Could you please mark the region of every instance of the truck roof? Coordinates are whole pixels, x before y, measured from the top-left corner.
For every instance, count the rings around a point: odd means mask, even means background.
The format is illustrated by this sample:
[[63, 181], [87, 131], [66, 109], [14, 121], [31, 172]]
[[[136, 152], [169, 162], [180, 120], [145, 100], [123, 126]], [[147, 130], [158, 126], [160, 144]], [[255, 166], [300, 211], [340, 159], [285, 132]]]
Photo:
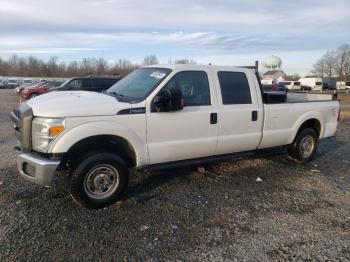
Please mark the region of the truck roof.
[[180, 64], [157, 64], [155, 65], [143, 66], [140, 68], [168, 68], [174, 70], [183, 70], [181, 69], [190, 70], [203, 70], [207, 69], [226, 70], [231, 70], [233, 71], [238, 69], [243, 70], [248, 70], [246, 71], [254, 70], [246, 67], [227, 66], [209, 65], [200, 65]]

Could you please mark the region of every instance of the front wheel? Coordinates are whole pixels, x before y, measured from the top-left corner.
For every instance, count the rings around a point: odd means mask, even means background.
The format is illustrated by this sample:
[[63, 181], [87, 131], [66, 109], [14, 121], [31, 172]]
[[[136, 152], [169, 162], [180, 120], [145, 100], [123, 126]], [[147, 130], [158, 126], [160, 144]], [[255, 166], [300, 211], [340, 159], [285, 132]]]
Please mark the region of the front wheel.
[[287, 147], [287, 151], [290, 158], [294, 161], [298, 163], [305, 163], [312, 159], [314, 156], [316, 152], [317, 148], [317, 138], [318, 138], [317, 134], [314, 129], [309, 128], [305, 128], [297, 134], [296, 138], [295, 138], [294, 142]]
[[110, 153], [106, 153], [96, 152], [83, 157], [81, 163], [74, 169], [70, 184], [70, 192], [74, 200], [79, 204], [87, 208], [96, 209], [105, 207], [110, 205], [120, 198], [126, 187], [127, 188], [129, 171], [123, 160], [117, 155]]

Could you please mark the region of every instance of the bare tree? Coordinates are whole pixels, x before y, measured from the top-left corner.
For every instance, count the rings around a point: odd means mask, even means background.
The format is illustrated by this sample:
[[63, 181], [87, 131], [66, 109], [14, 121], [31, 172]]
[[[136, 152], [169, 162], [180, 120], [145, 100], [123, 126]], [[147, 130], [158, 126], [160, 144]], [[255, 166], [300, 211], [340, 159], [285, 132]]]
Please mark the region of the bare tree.
[[197, 64], [197, 62], [191, 59], [190, 59], [184, 58], [186, 59], [177, 59], [175, 60], [175, 64]]
[[327, 78], [330, 78], [334, 76], [335, 72], [336, 62], [335, 51], [329, 51], [324, 55], [325, 63], [325, 71]]
[[317, 76], [318, 77], [322, 77], [322, 79], [325, 75], [326, 69], [326, 63], [324, 58], [323, 57], [319, 59], [313, 66], [313, 68], [310, 73], [313, 75]]
[[133, 64], [132, 65], [131, 61], [130, 61], [126, 59], [119, 59], [110, 70], [112, 75], [120, 76], [124, 76], [128, 74], [132, 71], [138, 66]]
[[320, 58], [313, 66], [313, 68], [310, 73], [315, 76], [324, 77], [330, 78], [335, 77], [339, 80], [346, 80], [350, 79], [350, 44], [343, 44], [336, 49], [329, 51]]
[[168, 64], [193, 64], [193, 65], [198, 63], [194, 60], [186, 58], [182, 58], [184, 59], [175, 59], [174, 61], [170, 59], [168, 60]]
[[108, 62], [102, 58], [99, 58], [96, 62], [96, 74], [101, 75], [106, 74], [108, 70]]
[[335, 54], [335, 70], [337, 75], [341, 80], [345, 80], [345, 75], [348, 74], [349, 74], [350, 60], [350, 45], [346, 44], [343, 44], [336, 49]]
[[68, 65], [66, 69], [65, 77], [66, 76], [78, 76], [79, 74], [79, 66], [77, 61], [71, 61]]
[[155, 56], [157, 55], [148, 55], [150, 56], [146, 56], [144, 59], [142, 64], [145, 65], [150, 65], [159, 64], [159, 61], [157, 57]]
[[295, 73], [296, 74], [288, 75], [286, 76], [286, 80], [293, 81], [298, 81], [301, 77], [299, 74]]

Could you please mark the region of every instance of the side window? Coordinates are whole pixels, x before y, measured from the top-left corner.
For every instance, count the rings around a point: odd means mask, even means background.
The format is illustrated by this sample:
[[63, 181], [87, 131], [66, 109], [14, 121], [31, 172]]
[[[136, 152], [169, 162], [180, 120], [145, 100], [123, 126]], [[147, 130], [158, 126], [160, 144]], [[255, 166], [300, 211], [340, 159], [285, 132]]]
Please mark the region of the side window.
[[206, 72], [200, 71], [184, 71], [176, 74], [164, 87], [164, 89], [177, 89], [181, 90], [185, 105], [186, 106], [198, 106], [209, 105], [211, 104], [210, 99], [210, 91], [208, 79]]
[[85, 89], [90, 89], [92, 87], [91, 80], [90, 78], [85, 78], [87, 79], [82, 79], [82, 88]]
[[100, 78], [95, 78], [94, 80], [93, 78], [93, 83], [94, 87], [100, 88], [104, 88], [106, 87], [106, 83], [104, 82], [107, 80]]
[[93, 78], [93, 83], [94, 87], [103, 89], [107, 89], [111, 87], [111, 86], [117, 82], [117, 79], [112, 79], [114, 78], [109, 79], [103, 78], [95, 78], [94, 80]]
[[222, 96], [222, 100], [224, 105], [233, 104], [251, 104], [251, 97], [249, 84], [245, 73], [239, 72], [233, 72], [219, 71], [218, 76]]
[[81, 79], [76, 79], [74, 81], [73, 79], [70, 83], [69, 82], [68, 89], [78, 89], [82, 87], [82, 83]]

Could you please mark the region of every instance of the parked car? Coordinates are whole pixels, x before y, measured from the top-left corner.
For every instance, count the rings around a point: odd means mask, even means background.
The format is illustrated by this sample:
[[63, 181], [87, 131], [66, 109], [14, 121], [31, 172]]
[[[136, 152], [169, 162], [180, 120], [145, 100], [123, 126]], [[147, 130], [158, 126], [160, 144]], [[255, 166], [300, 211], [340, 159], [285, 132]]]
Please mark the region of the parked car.
[[275, 83], [277, 84], [267, 85], [263, 85], [264, 92], [265, 91], [272, 91], [276, 92], [277, 91], [281, 91], [285, 92], [287, 91], [287, 87], [284, 85], [280, 83]]
[[350, 90], [350, 82], [345, 82], [345, 89]]
[[160, 168], [171, 167], [226, 159], [234, 153], [252, 151], [286, 145], [288, 154], [296, 163], [304, 163], [312, 159], [315, 155], [318, 139], [333, 136], [337, 128], [339, 112], [339, 102], [332, 95], [322, 94], [286, 93], [282, 95], [274, 93], [263, 93], [257, 77], [257, 71], [245, 68], [195, 65], [162, 65], [139, 68], [114, 85], [104, 93], [79, 91], [75, 92], [51, 92], [22, 103], [18, 110], [14, 110], [11, 115], [22, 152], [18, 157], [17, 164], [20, 175], [27, 180], [45, 186], [50, 186], [52, 181], [61, 178], [56, 175], [56, 169], [68, 170], [71, 175], [68, 183], [71, 194], [76, 201], [88, 208], [101, 208], [111, 204], [121, 197], [127, 186], [131, 169]]
[[304, 91], [312, 91], [312, 88], [309, 86], [301, 85], [301, 89], [299, 90]]
[[345, 89], [350, 90], [350, 81], [341, 81], [337, 82], [337, 89], [342, 90], [340, 89]]
[[306, 86], [310, 88], [312, 92], [313, 91], [322, 91], [323, 83], [322, 78], [308, 77], [307, 78], [303, 78], [299, 79], [299, 83], [300, 82], [302, 86]]
[[35, 83], [33, 84], [23, 84], [20, 86], [14, 89], [15, 91], [15, 93], [20, 94], [25, 90], [29, 88], [35, 88], [39, 87], [44, 84], [46, 83]]
[[18, 79], [14, 79], [8, 78], [10, 79], [7, 79], [6, 87], [9, 88], [15, 88], [19, 86], [19, 82]]
[[101, 92], [105, 91], [121, 79], [119, 77], [99, 76], [88, 76], [86, 77], [76, 77], [66, 81], [60, 86], [56, 88], [53, 88], [52, 91], [65, 91], [70, 90], [74, 91], [83, 90], [88, 91]]
[[293, 86], [294, 82], [292, 81], [280, 81], [277, 83], [286, 87], [286, 89], [291, 90], [293, 89]]
[[6, 80], [4, 78], [0, 77], [0, 88], [5, 88], [6, 86]]
[[42, 82], [41, 83], [35, 86], [31, 86], [27, 88], [24, 89], [21, 94], [21, 100], [22, 102], [43, 94], [48, 93], [52, 88], [56, 87], [55, 83], [51, 82], [46, 82], [48, 83]]
[[327, 83], [323, 82], [323, 90], [336, 90], [336, 86], [332, 86]]
[[293, 82], [293, 86], [292, 90], [300, 91], [301, 89], [301, 82], [299, 81], [291, 81]]

